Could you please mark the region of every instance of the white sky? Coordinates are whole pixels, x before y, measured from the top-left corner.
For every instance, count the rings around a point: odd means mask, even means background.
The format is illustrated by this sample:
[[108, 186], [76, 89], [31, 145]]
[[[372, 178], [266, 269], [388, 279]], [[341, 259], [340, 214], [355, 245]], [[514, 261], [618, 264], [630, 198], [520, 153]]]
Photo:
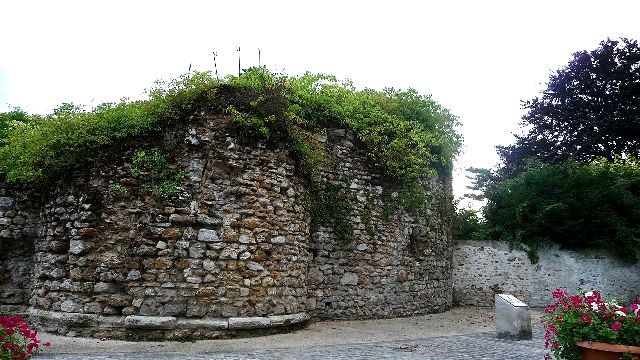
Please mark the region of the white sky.
[[353, 80], [357, 86], [381, 89], [386, 86], [401, 88], [411, 87], [428, 94], [460, 117], [465, 143], [464, 153], [458, 158], [454, 180], [454, 194], [459, 197], [466, 192], [463, 168], [470, 167], [492, 167], [498, 160], [494, 146], [512, 142], [521, 115], [520, 100], [534, 97], [542, 90], [550, 73], [568, 62], [574, 51], [596, 48], [602, 39], [619, 36], [640, 39], [640, 1], [631, 0], [585, 1], [558, 0], [482, 1], [326, 1], [100, 1], [43, 1], [3, 0], [0, 5], [0, 113], [16, 105], [32, 113], [48, 113], [61, 102], [73, 102], [90, 106], [126, 97], [137, 98], [159, 78], [168, 79], [186, 72], [190, 64], [197, 70], [213, 70], [212, 50], [218, 52], [218, 71], [222, 75], [237, 73], [237, 46], [241, 47], [243, 68], [257, 64], [257, 48], [262, 49], [262, 65], [295, 76], [306, 71], [328, 73]]

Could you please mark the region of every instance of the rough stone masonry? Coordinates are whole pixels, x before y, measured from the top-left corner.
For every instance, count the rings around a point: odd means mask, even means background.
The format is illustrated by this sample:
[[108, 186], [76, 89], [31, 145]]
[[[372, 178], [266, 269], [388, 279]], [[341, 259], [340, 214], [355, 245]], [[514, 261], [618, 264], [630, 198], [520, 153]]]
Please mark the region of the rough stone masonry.
[[[311, 234], [309, 213], [303, 208], [309, 194], [306, 182], [299, 176], [288, 150], [260, 143], [249, 145], [236, 138], [226, 117], [205, 117], [188, 125], [167, 131], [162, 136], [119, 148], [90, 168], [82, 169], [42, 194], [21, 195], [4, 185], [0, 194], [0, 311], [26, 312], [37, 328], [71, 336], [87, 336], [120, 339], [188, 339], [225, 337], [253, 331], [274, 331], [306, 323], [310, 318], [347, 319], [404, 316], [442, 311], [452, 306], [452, 240], [443, 215], [443, 204], [451, 193], [449, 178], [425, 179], [423, 184], [432, 202], [429, 217], [414, 217], [403, 211], [385, 214], [389, 199], [383, 179], [367, 166], [367, 160], [350, 133], [342, 129], [328, 129], [326, 137], [319, 138], [334, 160], [320, 171], [325, 180], [345, 188], [351, 203], [352, 238], [346, 240], [335, 235], [331, 227], [321, 227]], [[131, 158], [134, 149], [157, 147], [169, 158], [169, 165], [185, 173], [176, 195], [165, 201], [141, 189], [140, 179], [131, 176]]]

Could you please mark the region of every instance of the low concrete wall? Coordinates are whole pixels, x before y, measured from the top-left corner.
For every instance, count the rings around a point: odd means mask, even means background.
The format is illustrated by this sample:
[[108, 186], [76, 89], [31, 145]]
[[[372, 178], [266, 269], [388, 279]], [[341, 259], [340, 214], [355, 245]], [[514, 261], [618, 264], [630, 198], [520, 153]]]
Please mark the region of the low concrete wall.
[[640, 297], [640, 265], [631, 265], [614, 258], [602, 251], [579, 252], [563, 250], [556, 248], [542, 250], [539, 254], [540, 259], [537, 264], [532, 264], [523, 251], [510, 251], [508, 244], [498, 241], [460, 241], [454, 251], [453, 283], [454, 287], [454, 304], [462, 305], [493, 306], [495, 293], [511, 293], [532, 307], [542, 307], [550, 303], [552, 290], [562, 287], [571, 291], [597, 289], [607, 297], [624, 301]]

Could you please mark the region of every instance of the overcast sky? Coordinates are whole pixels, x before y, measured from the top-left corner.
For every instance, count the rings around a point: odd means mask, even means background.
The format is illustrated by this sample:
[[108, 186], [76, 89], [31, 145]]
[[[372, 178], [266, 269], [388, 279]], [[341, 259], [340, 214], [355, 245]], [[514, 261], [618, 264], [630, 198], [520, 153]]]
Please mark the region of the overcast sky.
[[464, 167], [491, 167], [498, 161], [494, 146], [511, 143], [522, 113], [519, 100], [533, 98], [543, 89], [549, 74], [569, 61], [573, 52], [585, 49], [594, 49], [607, 37], [625, 37], [640, 39], [640, 1], [562, 1], [558, 0], [512, 1], [326, 1], [132, 1], [49, 1], [3, 0], [0, 5], [0, 113], [15, 105], [31, 113], [48, 113], [61, 102], [75, 102], [90, 107], [105, 101], [115, 101], [123, 97], [140, 98], [155, 80], [172, 78], [186, 72], [190, 65], [196, 70], [213, 70], [213, 51], [217, 52], [218, 71], [222, 75], [237, 73], [237, 46], [241, 46], [242, 68], [258, 64], [258, 47], [262, 53], [262, 64], [273, 70], [296, 76], [306, 71], [328, 73], [353, 80], [358, 87], [411, 87], [431, 96], [460, 118], [465, 142], [464, 153], [458, 158], [454, 180], [454, 191], [457, 197], [465, 192]]

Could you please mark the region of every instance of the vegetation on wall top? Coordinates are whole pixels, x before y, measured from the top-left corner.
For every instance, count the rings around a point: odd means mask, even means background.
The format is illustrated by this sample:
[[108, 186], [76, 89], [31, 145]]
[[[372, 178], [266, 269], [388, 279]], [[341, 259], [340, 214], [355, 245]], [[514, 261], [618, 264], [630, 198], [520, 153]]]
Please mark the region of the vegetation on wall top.
[[264, 68], [251, 68], [238, 77], [231, 76], [219, 81], [207, 73], [194, 73], [166, 83], [160, 83], [150, 91], [147, 100], [102, 104], [89, 111], [72, 104], [64, 104], [48, 115], [30, 115], [19, 109], [0, 114], [0, 171], [9, 182], [25, 185], [45, 184], [97, 158], [110, 146], [127, 139], [158, 132], [165, 126], [187, 121], [200, 114], [228, 114], [233, 118], [240, 134], [247, 138], [259, 138], [288, 145], [304, 171], [312, 173], [319, 160], [308, 135], [329, 125], [351, 129], [358, 140], [365, 148], [372, 164], [390, 179], [409, 184], [420, 177], [450, 172], [453, 160], [461, 144], [461, 137], [455, 130], [457, 119], [428, 96], [420, 95], [414, 90], [357, 90], [350, 82], [340, 81], [331, 76], [306, 74], [298, 77], [277, 76]]

